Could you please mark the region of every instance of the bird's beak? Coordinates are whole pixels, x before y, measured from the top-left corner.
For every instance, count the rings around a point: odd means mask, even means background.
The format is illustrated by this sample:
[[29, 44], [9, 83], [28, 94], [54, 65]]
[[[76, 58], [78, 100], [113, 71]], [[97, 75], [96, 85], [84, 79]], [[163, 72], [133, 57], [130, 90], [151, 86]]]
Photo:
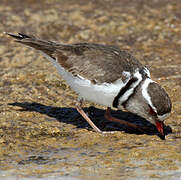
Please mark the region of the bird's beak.
[[162, 121], [156, 120], [156, 126], [159, 133], [163, 136], [165, 136], [164, 131], [164, 123]]

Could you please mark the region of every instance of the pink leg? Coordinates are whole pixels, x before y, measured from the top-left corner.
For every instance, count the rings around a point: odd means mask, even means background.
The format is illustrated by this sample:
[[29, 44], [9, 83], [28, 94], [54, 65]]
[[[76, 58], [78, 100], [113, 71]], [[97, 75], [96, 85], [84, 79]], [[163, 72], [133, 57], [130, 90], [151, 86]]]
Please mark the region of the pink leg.
[[76, 104], [76, 108], [77, 110], [82, 116], [89, 124], [95, 131], [101, 133], [102, 132], [91, 120], [83, 110], [81, 106], [82, 104], [82, 100], [78, 101]]

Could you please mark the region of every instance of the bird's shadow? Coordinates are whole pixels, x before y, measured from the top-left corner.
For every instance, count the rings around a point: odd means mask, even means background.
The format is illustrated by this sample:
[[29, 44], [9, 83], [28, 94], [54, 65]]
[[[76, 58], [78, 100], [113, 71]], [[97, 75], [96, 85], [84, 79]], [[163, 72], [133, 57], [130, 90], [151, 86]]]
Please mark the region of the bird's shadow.
[[[48, 116], [52, 118], [54, 118], [60, 122], [62, 122], [75, 125], [78, 128], [90, 128], [90, 127], [86, 121], [79, 114], [75, 108], [69, 107], [61, 107], [47, 106], [39, 103], [33, 102], [17, 102], [13, 103], [9, 103], [9, 105], [23, 108], [17, 111], [23, 111], [38, 112], [42, 114], [46, 114]], [[88, 114], [91, 119], [96, 125], [99, 128], [104, 131], [125, 131], [126, 133], [135, 134], [143, 134], [143, 133], [136, 129], [134, 129], [118, 123], [107, 121], [104, 117], [105, 110], [96, 108], [92, 106], [88, 108], [84, 108], [84, 111]], [[134, 114], [128, 112], [120, 111], [121, 110], [117, 111], [112, 110], [111, 112], [112, 116], [116, 117], [117, 118], [122, 119], [128, 122], [131, 122], [141, 127], [148, 127], [144, 130], [144, 134], [151, 135], [156, 135], [160, 137], [162, 139], [164, 139], [158, 132], [155, 126], [153, 125], [143, 118]], [[172, 130], [170, 126], [165, 126], [164, 129], [165, 135], [172, 133]]]

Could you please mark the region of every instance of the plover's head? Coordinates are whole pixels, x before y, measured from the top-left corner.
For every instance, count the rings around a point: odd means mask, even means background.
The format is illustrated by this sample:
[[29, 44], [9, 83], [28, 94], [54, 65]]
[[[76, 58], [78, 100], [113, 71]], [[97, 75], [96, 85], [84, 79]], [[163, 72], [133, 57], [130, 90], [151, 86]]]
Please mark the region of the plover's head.
[[156, 126], [158, 130], [163, 136], [165, 135], [164, 130], [164, 126], [163, 122], [168, 116], [170, 114], [172, 105], [171, 106], [171, 101], [168, 95], [164, 89], [157, 83], [153, 81], [149, 78], [144, 79], [135, 90], [133, 94], [129, 99], [124, 105], [125, 109], [126, 109], [131, 112], [143, 117]]

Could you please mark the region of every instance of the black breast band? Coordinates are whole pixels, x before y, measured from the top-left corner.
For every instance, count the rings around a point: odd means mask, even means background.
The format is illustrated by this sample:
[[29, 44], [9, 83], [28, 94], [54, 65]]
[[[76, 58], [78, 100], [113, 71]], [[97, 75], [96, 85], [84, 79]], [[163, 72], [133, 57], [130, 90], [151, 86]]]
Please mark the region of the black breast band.
[[[115, 96], [112, 106], [113, 104], [113, 107], [117, 108], [118, 107], [119, 99], [119, 98], [125, 94], [127, 90], [128, 91], [131, 87], [131, 85], [137, 81], [139, 80], [135, 77], [132, 77], [128, 82], [119, 92], [116, 97]], [[129, 97], [125, 100], [126, 102], [129, 98]], [[124, 103], [123, 101], [122, 105]]]

